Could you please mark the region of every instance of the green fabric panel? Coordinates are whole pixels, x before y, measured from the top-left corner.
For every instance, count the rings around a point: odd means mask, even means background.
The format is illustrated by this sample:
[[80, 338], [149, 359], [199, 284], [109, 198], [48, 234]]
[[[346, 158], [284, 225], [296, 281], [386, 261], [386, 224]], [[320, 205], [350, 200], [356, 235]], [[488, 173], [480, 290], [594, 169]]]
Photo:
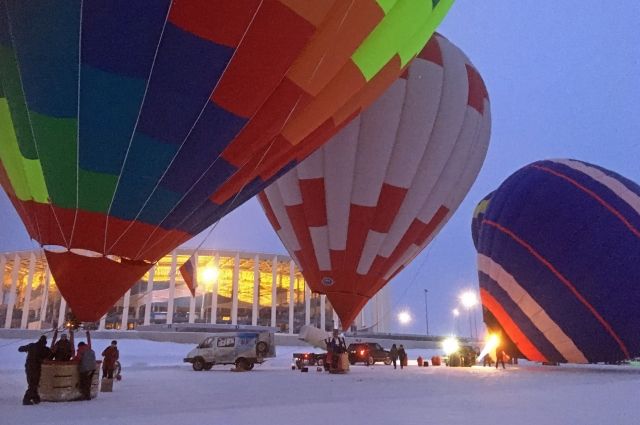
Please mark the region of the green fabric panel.
[[367, 81], [371, 80], [405, 44], [409, 39], [410, 41], [431, 13], [431, 2], [423, 0], [399, 0], [392, 9], [365, 40], [353, 55], [352, 59], [358, 67]]
[[384, 13], [387, 14], [393, 7], [397, 2], [399, 0], [377, 0], [378, 5], [383, 9]]
[[15, 133], [7, 100], [0, 98], [0, 158], [7, 173], [16, 196], [21, 200], [34, 200], [40, 203], [48, 203], [48, 195], [41, 167], [39, 160], [32, 160], [24, 158], [19, 151]]
[[403, 46], [398, 51], [401, 61], [403, 67], [411, 61], [424, 47], [426, 43], [433, 34], [438, 26], [442, 21], [455, 0], [441, 0], [411, 39]]
[[17, 64], [15, 58], [14, 52], [6, 47], [0, 46], [0, 80], [9, 103], [13, 125], [16, 136], [22, 156], [29, 159], [38, 159], [37, 152], [30, 127], [28, 113], [24, 96]]
[[94, 212], [107, 213], [118, 181], [118, 176], [79, 169], [79, 179], [80, 187], [78, 208], [80, 209]]
[[30, 115], [35, 139], [38, 145], [38, 149], [46, 183], [52, 203], [63, 208], [76, 208], [76, 183], [77, 151], [77, 118], [57, 118], [45, 116], [31, 111]]
[[4, 97], [0, 101], [0, 159], [5, 169], [13, 189], [18, 199], [23, 200], [30, 200], [31, 196], [30, 192], [22, 164], [22, 157], [19, 152], [7, 101]]

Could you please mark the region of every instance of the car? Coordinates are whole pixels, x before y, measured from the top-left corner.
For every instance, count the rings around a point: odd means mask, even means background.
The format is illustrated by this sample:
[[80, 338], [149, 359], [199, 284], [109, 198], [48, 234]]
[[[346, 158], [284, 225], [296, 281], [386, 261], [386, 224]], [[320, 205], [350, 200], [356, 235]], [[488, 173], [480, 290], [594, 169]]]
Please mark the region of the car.
[[189, 352], [183, 361], [191, 364], [194, 371], [210, 370], [214, 365], [235, 364], [236, 370], [252, 370], [255, 363], [262, 364], [266, 358], [276, 357], [274, 332], [266, 332], [240, 331], [235, 332], [208, 333], [206, 338], [195, 348]]
[[390, 365], [392, 362], [389, 351], [385, 350], [379, 343], [366, 342], [368, 343], [353, 343], [349, 345], [347, 349], [349, 362], [352, 365], [359, 362], [363, 362], [367, 365], [372, 365], [378, 362], [382, 362], [386, 365]]

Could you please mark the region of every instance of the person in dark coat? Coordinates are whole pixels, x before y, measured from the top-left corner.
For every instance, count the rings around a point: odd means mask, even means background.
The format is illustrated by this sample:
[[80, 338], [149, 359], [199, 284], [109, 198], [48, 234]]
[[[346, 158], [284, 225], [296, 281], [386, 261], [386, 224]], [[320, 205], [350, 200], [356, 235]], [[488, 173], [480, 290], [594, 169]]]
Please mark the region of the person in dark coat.
[[502, 368], [505, 369], [505, 360], [506, 354], [503, 349], [497, 348], [499, 349], [496, 349], [496, 368], [497, 370], [500, 362], [502, 364]]
[[103, 365], [103, 378], [113, 379], [113, 375], [115, 368], [116, 361], [119, 359], [119, 351], [117, 347], [117, 341], [113, 340], [109, 346], [104, 350], [103, 349], [102, 355], [104, 358], [102, 365]]
[[25, 364], [25, 369], [28, 387], [23, 398], [23, 405], [39, 404], [40, 400], [38, 389], [41, 373], [41, 368], [42, 362], [50, 357], [51, 352], [47, 345], [47, 338], [43, 334], [37, 342], [18, 347], [18, 352], [26, 352], [27, 356]]
[[483, 358], [483, 367], [487, 366], [487, 364], [488, 364], [490, 368], [493, 364], [493, 361], [490, 354], [488, 352]]
[[62, 334], [60, 339], [54, 345], [52, 351], [52, 359], [58, 361], [67, 361], [71, 360], [73, 352], [73, 348], [71, 343], [66, 334]]
[[91, 400], [91, 388], [92, 378], [95, 372], [96, 362], [95, 352], [91, 348], [90, 346], [83, 342], [79, 342], [76, 356], [74, 359], [79, 361], [79, 387], [83, 400]]
[[407, 361], [407, 355], [403, 345], [401, 344], [398, 350], [398, 355], [400, 362], [400, 366], [402, 370]]
[[392, 346], [390, 350], [390, 357], [393, 363], [394, 369], [397, 369], [398, 351], [396, 344], [392, 344]]

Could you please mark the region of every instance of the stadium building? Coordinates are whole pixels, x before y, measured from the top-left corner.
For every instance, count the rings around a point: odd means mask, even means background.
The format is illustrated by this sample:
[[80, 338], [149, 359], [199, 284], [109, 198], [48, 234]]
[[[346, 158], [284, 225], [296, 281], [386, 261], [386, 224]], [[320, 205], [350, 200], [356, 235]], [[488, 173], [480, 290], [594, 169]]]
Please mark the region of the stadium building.
[[[286, 255], [218, 250], [200, 250], [197, 254], [197, 276], [198, 286], [195, 297], [192, 296], [178, 269], [194, 251], [186, 249], [177, 249], [161, 260], [138, 281], [95, 326], [99, 329], [134, 329], [140, 325], [186, 323], [200, 323], [271, 326], [284, 333], [297, 334], [302, 325], [309, 324], [329, 330], [338, 325], [338, 320], [326, 296], [311, 293], [301, 273], [291, 258]], [[0, 288], [0, 327], [22, 329], [46, 329], [64, 321], [68, 308], [51, 275], [42, 250], [0, 253], [0, 269], [3, 273]], [[352, 326], [374, 332], [388, 332], [390, 318], [385, 314], [390, 308], [389, 289], [384, 288], [367, 304]]]

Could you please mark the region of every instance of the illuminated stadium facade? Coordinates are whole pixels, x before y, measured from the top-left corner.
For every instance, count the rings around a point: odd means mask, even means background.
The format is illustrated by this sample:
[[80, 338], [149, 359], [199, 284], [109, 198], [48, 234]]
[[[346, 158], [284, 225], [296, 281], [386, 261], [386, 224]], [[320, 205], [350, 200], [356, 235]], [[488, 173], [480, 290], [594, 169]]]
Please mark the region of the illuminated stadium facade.
[[[270, 326], [284, 333], [297, 333], [302, 325], [309, 324], [329, 330], [338, 325], [337, 317], [325, 295], [311, 294], [302, 275], [290, 257], [283, 255], [217, 250], [199, 250], [197, 258], [198, 287], [193, 298], [178, 269], [194, 251], [183, 249], [177, 249], [162, 259], [127, 292], [96, 325], [100, 329], [134, 329], [139, 325], [185, 323], [201, 323]], [[0, 328], [40, 329], [51, 328], [54, 323], [62, 323], [68, 310], [65, 300], [61, 296], [50, 273], [42, 250], [0, 253], [0, 268], [3, 272], [0, 290]], [[376, 297], [372, 298], [353, 324], [359, 328], [366, 328], [375, 332], [387, 332], [389, 318], [383, 313], [390, 308], [388, 289], [383, 289]]]

